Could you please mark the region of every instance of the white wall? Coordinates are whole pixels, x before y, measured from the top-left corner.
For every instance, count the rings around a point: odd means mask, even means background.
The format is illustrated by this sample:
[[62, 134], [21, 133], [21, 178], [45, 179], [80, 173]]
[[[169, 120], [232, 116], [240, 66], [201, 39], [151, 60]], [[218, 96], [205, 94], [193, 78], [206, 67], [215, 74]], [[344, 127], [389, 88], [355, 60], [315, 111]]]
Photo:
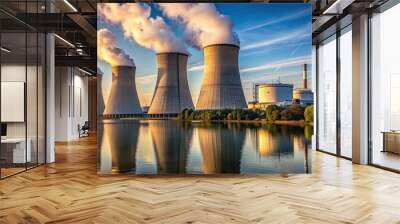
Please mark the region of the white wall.
[[[23, 65], [17, 64], [6, 64], [1, 66], [1, 81], [8, 82], [8, 81], [13, 82], [15, 81], [20, 82], [26, 82], [25, 78], [26, 74], [26, 68], [24, 63]], [[7, 122], [7, 137], [25, 137], [25, 122]], [[33, 100], [28, 98], [32, 97], [36, 98], [36, 89], [32, 89], [28, 88], [27, 97], [27, 102], [32, 102]], [[36, 120], [36, 114], [28, 113], [27, 116], [29, 122]], [[31, 74], [36, 68], [32, 66], [27, 67], [28, 74]], [[29, 84], [37, 85], [35, 83], [30, 83], [33, 81], [29, 80]], [[28, 124], [28, 129], [34, 126], [29, 124]], [[1, 110], [7, 110], [7, 108], [1, 108]], [[30, 131], [28, 130], [28, 138], [30, 137], [29, 135]], [[33, 92], [28, 91], [32, 90]], [[36, 129], [36, 125], [34, 128]], [[36, 109], [36, 104], [35, 107]]]
[[83, 125], [85, 121], [88, 121], [88, 78], [83, 76], [81, 72], [75, 68], [69, 67], [56, 67], [55, 76], [55, 84], [56, 88], [55, 95], [55, 141], [67, 141], [79, 138], [78, 125]]

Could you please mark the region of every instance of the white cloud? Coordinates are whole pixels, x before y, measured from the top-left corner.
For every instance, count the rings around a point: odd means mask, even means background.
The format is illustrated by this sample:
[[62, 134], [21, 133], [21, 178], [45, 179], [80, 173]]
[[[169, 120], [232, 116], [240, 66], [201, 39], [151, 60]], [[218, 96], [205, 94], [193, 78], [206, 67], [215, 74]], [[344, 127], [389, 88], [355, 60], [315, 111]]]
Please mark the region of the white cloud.
[[291, 58], [289, 59], [268, 63], [262, 65], [244, 68], [243, 68], [239, 71], [243, 73], [249, 72], [253, 72], [265, 70], [275, 68], [288, 67], [305, 64], [309, 64], [311, 62], [311, 58], [308, 56], [303, 56], [301, 57]]
[[287, 42], [292, 41], [297, 41], [302, 38], [304, 38], [310, 35], [310, 33], [305, 31], [307, 31], [307, 29], [301, 28], [303, 29], [296, 30], [290, 33], [280, 35], [270, 39], [264, 40], [254, 43], [246, 45], [240, 49], [244, 50], [248, 50], [256, 48], [269, 46], [273, 45]]
[[150, 74], [152, 75], [138, 76], [136, 78], [136, 82], [139, 84], [149, 84], [156, 81], [157, 77], [157, 74]]
[[272, 20], [267, 21], [260, 24], [249, 27], [239, 31], [240, 32], [246, 32], [250, 31], [264, 27], [271, 25], [280, 23], [288, 21], [299, 18], [311, 13], [312, 12], [308, 9], [306, 10], [300, 11], [296, 13], [291, 14], [283, 17]]
[[201, 65], [197, 65], [193, 66], [188, 69], [189, 72], [199, 71], [203, 70], [204, 66], [202, 63]]
[[250, 84], [252, 85], [253, 83], [265, 81], [273, 79], [281, 78], [285, 77], [289, 77], [299, 75], [297, 76], [301, 77], [302, 73], [301, 71], [289, 71], [291, 72], [281, 73], [275, 73], [273, 74], [260, 76], [248, 78], [242, 78], [242, 82], [245, 84]]

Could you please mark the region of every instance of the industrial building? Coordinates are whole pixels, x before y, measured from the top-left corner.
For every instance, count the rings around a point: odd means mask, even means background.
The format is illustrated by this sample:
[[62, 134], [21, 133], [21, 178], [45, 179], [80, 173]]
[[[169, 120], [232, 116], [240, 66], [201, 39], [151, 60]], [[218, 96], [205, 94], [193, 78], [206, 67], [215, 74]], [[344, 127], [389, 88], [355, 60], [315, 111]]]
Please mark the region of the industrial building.
[[314, 100], [314, 93], [309, 89], [294, 89], [293, 92], [293, 102], [296, 103], [303, 105], [309, 105], [313, 104]]
[[228, 44], [218, 44], [204, 47], [204, 77], [196, 107], [197, 110], [199, 110], [233, 108], [246, 108], [246, 102], [241, 82], [238, 62], [239, 46]]
[[108, 118], [114, 118], [131, 116], [138, 115], [142, 114], [142, 110], [140, 104], [136, 88], [135, 79], [135, 74], [136, 68], [132, 66], [112, 66], [112, 84], [108, 100], [107, 101], [104, 112], [103, 117]]
[[148, 114], [169, 115], [179, 114], [183, 109], [188, 108], [193, 109], [194, 107], [189, 88], [187, 77], [187, 65], [188, 55], [181, 53], [159, 53], [157, 56], [158, 73], [156, 87], [148, 112]]
[[291, 84], [286, 84], [278, 83], [276, 84], [260, 84], [258, 87], [258, 102], [263, 105], [277, 104], [278, 105], [284, 106], [291, 103], [293, 98], [293, 85]]
[[298, 88], [294, 89], [294, 84], [274, 83], [267, 84], [265, 83], [258, 83], [254, 84], [253, 90], [254, 94], [254, 100], [248, 103], [248, 108], [254, 109], [259, 108], [265, 108], [269, 105], [275, 104], [273, 105], [285, 106], [290, 104], [295, 103], [303, 105], [309, 105], [313, 104], [314, 100], [314, 94], [312, 90], [308, 88], [307, 68], [307, 64], [304, 64], [303, 67], [302, 80], [303, 88]]

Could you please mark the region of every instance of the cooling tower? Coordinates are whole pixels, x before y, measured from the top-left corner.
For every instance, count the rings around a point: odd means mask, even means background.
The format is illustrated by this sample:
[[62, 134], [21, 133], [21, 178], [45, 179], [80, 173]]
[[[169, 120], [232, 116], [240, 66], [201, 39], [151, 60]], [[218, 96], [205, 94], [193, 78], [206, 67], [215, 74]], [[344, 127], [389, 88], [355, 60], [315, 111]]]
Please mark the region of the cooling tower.
[[239, 47], [235, 45], [225, 44], [220, 44], [216, 45], [211, 45], [204, 48], [204, 76], [202, 85], [197, 104], [195, 108], [199, 110], [212, 109], [235, 108], [246, 108], [247, 106], [243, 90], [241, 83], [238, 63]]
[[141, 114], [142, 112], [140, 105], [139, 99], [137, 94], [135, 80], [135, 67], [129, 66], [112, 66], [112, 84], [111, 89], [107, 103], [105, 109], [104, 115], [128, 115]]
[[175, 114], [179, 113], [186, 108], [194, 108], [187, 80], [187, 65], [188, 55], [180, 53], [161, 53], [157, 54], [158, 74], [156, 87], [148, 113], [149, 114]]
[[102, 88], [102, 82], [103, 74], [102, 72], [98, 72], [97, 77], [97, 109], [97, 113], [99, 116], [103, 115], [103, 114], [105, 107], [103, 95]]

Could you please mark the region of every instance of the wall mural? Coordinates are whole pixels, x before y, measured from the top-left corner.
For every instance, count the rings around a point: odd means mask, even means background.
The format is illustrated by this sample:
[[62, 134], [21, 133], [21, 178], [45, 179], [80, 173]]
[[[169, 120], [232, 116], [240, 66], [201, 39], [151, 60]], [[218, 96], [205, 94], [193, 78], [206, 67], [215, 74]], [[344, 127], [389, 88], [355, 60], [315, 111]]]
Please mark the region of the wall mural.
[[313, 108], [314, 94], [311, 89], [312, 82], [311, 77], [311, 8], [310, 4], [198, 3], [102, 3], [98, 6], [98, 29], [97, 34], [98, 56], [98, 159], [98, 172], [102, 174], [119, 173], [146, 174], [188, 174], [307, 173], [311, 171], [310, 153], [313, 130]]

